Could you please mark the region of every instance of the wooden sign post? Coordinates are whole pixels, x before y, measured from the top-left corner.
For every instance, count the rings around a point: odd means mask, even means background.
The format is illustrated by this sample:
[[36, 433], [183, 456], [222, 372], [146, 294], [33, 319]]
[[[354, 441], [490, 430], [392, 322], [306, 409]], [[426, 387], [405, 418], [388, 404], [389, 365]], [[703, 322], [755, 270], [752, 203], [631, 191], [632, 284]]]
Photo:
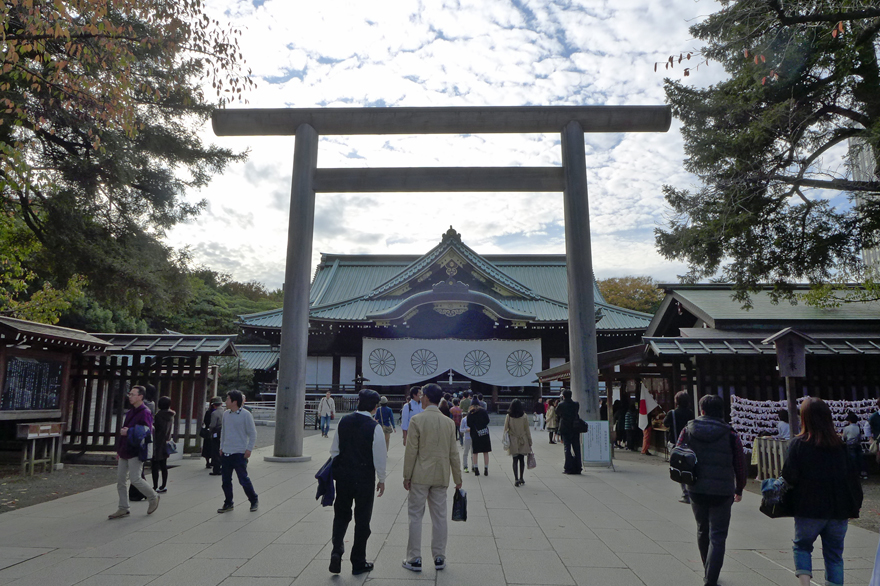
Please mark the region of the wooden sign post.
[[800, 423], [796, 400], [792, 386], [794, 378], [802, 378], [806, 376], [805, 363], [805, 349], [806, 343], [815, 343], [814, 339], [791, 328], [786, 328], [761, 342], [764, 344], [774, 343], [776, 351], [780, 376], [785, 376], [786, 386], [787, 407], [789, 418], [789, 422], [792, 438], [800, 432]]

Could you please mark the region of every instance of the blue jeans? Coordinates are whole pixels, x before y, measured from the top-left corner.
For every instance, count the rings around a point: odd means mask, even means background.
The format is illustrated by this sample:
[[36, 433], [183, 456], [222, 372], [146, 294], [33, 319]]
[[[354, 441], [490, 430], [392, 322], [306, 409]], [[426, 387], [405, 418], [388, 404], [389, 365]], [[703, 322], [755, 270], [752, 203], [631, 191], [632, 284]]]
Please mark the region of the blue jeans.
[[330, 414], [321, 416], [320, 428], [323, 435], [328, 435], [330, 428]]
[[224, 493], [224, 506], [233, 505], [232, 477], [233, 471], [237, 474], [238, 479], [248, 499], [252, 504], [258, 502], [258, 497], [249, 478], [247, 471], [247, 461], [243, 453], [229, 454], [224, 453], [221, 457], [222, 469], [222, 489]]
[[807, 575], [812, 577], [812, 563], [811, 554], [813, 550], [813, 544], [818, 536], [822, 537], [822, 548], [825, 567], [825, 576], [826, 584], [835, 586], [844, 584], [844, 571], [842, 554], [844, 547], [844, 540], [848, 525], [848, 520], [824, 519], [817, 519], [802, 517], [795, 517], [795, 538], [793, 542], [793, 550], [796, 575]]

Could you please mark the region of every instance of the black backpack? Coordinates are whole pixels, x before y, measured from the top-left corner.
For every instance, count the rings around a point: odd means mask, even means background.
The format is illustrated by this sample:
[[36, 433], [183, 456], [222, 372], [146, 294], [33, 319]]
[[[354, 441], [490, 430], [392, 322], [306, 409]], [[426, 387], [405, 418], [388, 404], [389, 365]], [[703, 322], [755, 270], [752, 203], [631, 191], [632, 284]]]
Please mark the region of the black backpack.
[[687, 446], [688, 445], [684, 443], [674, 447], [670, 453], [670, 478], [679, 484], [694, 485], [697, 480], [697, 457], [694, 451]]

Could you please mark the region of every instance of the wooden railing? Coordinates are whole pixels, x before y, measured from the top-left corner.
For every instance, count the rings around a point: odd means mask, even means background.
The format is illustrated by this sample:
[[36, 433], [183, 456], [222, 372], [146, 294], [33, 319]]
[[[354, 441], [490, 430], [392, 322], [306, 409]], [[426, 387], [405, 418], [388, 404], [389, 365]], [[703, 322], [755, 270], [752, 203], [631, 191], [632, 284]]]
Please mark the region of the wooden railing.
[[757, 463], [757, 479], [761, 480], [769, 478], [776, 478], [781, 475], [782, 469], [788, 449], [789, 441], [768, 437], [756, 437], [753, 444], [753, 461]]

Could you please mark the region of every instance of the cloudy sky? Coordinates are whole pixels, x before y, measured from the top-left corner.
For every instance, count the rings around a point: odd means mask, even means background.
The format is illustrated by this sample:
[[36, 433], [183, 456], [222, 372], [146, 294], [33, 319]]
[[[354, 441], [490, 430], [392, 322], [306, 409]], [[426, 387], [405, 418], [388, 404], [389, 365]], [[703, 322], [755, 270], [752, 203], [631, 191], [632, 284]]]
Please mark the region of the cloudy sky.
[[[353, 2], [334, 0], [208, 0], [209, 10], [221, 20], [243, 29], [242, 51], [259, 84], [240, 107], [394, 107], [524, 105], [663, 105], [663, 75], [679, 78], [682, 70], [653, 72], [654, 63], [696, 47], [686, 28], [718, 7], [712, 0], [460, 0]], [[318, 194], [313, 257], [316, 264], [321, 253], [424, 253], [437, 244], [450, 225], [460, 232], [465, 243], [480, 253], [564, 253], [562, 194], [524, 194], [484, 193], [480, 194]], [[282, 285], [294, 137], [215, 137], [208, 126], [204, 135], [215, 143], [251, 153], [248, 162], [232, 166], [192, 199], [206, 198], [210, 206], [198, 220], [175, 228], [168, 236], [169, 245], [189, 248], [196, 263], [230, 273], [239, 281], [255, 279], [272, 288]], [[676, 120], [666, 134], [588, 134], [586, 144], [594, 267], [598, 278], [643, 274], [668, 282], [684, 271], [682, 264], [664, 260], [655, 250], [653, 230], [665, 221], [667, 210], [660, 190], [664, 183], [684, 187], [695, 182], [682, 168], [683, 150]], [[467, 166], [541, 166], [562, 164], [559, 137], [549, 135], [518, 135], [325, 137], [320, 141], [318, 165], [322, 167]], [[716, 82], [722, 73], [719, 64], [709, 64], [687, 79], [701, 85]]]

